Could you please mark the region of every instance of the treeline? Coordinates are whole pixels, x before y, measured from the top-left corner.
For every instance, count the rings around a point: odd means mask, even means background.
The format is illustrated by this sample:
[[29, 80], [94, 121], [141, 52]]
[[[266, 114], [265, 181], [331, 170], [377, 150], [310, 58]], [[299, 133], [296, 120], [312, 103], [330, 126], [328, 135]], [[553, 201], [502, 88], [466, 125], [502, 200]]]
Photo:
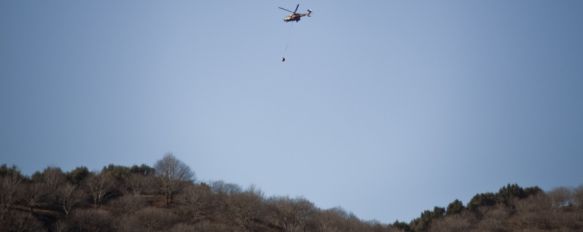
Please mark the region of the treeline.
[[558, 188], [547, 193], [536, 187], [523, 188], [517, 185], [506, 185], [496, 193], [477, 194], [465, 205], [457, 199], [445, 207], [439, 207], [423, 212], [420, 217], [408, 223], [396, 221], [390, 224], [360, 220], [354, 215], [339, 208], [321, 210], [304, 198], [266, 197], [254, 187], [243, 189], [237, 185], [222, 182], [200, 183], [195, 181], [194, 171], [169, 153], [152, 166], [144, 165], [130, 167], [110, 165], [94, 173], [83, 166], [67, 172], [53, 166], [29, 176], [22, 175], [15, 166], [0, 165], [0, 231], [169, 231], [173, 232], [192, 231], [272, 231], [294, 232], [298, 231], [331, 232], [351, 231], [358, 232], [485, 231], [583, 231], [583, 189]]
[[391, 225], [405, 232], [418, 232], [422, 231], [437, 232], [487, 232], [498, 231], [503, 232], [517, 231], [532, 232], [547, 231], [568, 232], [583, 231], [583, 186], [575, 189], [563, 187], [557, 188], [546, 193], [538, 187], [523, 188], [515, 184], [510, 184], [503, 187], [496, 193], [483, 193], [475, 195], [465, 206], [460, 200], [455, 200], [446, 207], [436, 207], [432, 210], [423, 211], [420, 216], [409, 223], [396, 222]]
[[67, 172], [55, 167], [49, 167], [30, 176], [23, 176], [16, 167], [0, 166], [0, 231], [126, 231], [130, 232], [167, 231], [173, 232], [192, 231], [267, 231], [387, 231], [387, 226], [372, 222], [365, 222], [339, 208], [323, 210], [316, 207], [308, 200], [301, 198], [275, 197], [266, 197], [256, 188], [243, 189], [237, 185], [222, 182], [200, 183], [195, 181], [194, 174], [187, 165], [170, 154], [158, 161], [153, 167], [146, 165], [128, 167], [113, 165], [106, 166], [100, 172], [92, 172], [83, 166]]

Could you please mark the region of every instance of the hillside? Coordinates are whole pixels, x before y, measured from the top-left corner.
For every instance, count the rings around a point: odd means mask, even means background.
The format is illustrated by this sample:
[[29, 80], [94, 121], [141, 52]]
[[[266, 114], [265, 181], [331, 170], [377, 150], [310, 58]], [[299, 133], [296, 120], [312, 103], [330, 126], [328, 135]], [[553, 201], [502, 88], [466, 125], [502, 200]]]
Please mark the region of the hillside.
[[194, 181], [194, 174], [187, 165], [169, 154], [152, 166], [144, 165], [127, 167], [114, 165], [105, 166], [100, 172], [92, 172], [82, 166], [65, 173], [58, 167], [50, 167], [26, 177], [15, 167], [0, 165], [0, 231], [223, 231], [345, 231], [374, 232], [419, 231], [583, 231], [583, 189], [559, 188], [546, 193], [537, 187], [523, 188], [517, 185], [506, 185], [496, 193], [477, 194], [465, 205], [459, 200], [454, 201], [446, 207], [438, 207], [422, 212], [421, 216], [408, 223], [398, 221], [390, 224], [363, 221], [339, 208], [321, 209], [306, 199], [283, 197], [266, 197], [254, 187], [243, 189], [237, 185], [221, 182], [201, 183]]

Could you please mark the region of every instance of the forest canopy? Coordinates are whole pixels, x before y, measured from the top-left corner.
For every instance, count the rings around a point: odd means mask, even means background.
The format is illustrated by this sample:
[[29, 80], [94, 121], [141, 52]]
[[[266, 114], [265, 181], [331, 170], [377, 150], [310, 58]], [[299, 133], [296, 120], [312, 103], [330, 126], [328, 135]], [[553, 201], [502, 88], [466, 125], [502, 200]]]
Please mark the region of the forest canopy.
[[66, 172], [57, 167], [48, 167], [29, 176], [23, 175], [17, 167], [4, 164], [0, 166], [0, 231], [237, 231], [323, 231], [393, 232], [450, 231], [583, 231], [583, 187], [574, 188], [560, 187], [547, 192], [536, 186], [524, 188], [516, 184], [509, 184], [500, 188], [498, 192], [478, 193], [465, 204], [457, 198], [446, 206], [423, 211], [419, 217], [407, 222], [382, 223], [375, 221], [364, 221], [340, 208], [320, 209], [307, 199], [284, 197], [267, 197], [254, 186], [244, 189], [237, 185], [220, 181], [207, 183], [197, 182], [194, 170], [171, 154], [167, 154], [152, 166], [146, 164], [129, 166], [109, 165], [98, 171], [91, 171], [85, 167], [78, 167]]

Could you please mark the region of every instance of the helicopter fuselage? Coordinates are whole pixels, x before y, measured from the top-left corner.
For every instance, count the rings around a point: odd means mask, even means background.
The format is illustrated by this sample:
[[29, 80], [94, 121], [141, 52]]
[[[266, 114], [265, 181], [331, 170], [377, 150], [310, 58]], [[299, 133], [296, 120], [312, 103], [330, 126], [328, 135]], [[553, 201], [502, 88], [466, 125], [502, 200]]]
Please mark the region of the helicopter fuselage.
[[297, 11], [299, 7], [299, 4], [298, 4], [295, 9], [296, 10], [292, 11], [282, 7], [278, 7], [283, 10], [291, 13], [283, 19], [286, 22], [291, 22], [293, 21], [298, 22], [300, 21], [302, 17], [306, 16], [310, 17], [312, 12], [309, 8], [306, 13], [298, 13]]
[[294, 21], [298, 22], [302, 19], [300, 18], [304, 15], [299, 14], [295, 13], [297, 14], [293, 14], [286, 16], [283, 20], [286, 22], [290, 22]]

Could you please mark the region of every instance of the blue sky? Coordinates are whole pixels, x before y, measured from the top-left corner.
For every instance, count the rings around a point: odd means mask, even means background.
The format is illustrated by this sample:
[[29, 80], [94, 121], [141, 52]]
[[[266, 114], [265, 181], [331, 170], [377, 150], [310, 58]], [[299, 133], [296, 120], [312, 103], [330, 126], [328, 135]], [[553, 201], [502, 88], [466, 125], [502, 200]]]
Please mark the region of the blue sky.
[[583, 31], [583, 2], [574, 0], [458, 1], [357, 1], [305, 0], [299, 10], [312, 9], [315, 15], [298, 23], [284, 23], [278, 6], [293, 8], [297, 2], [280, 0], [242, 1], [175, 1], [132, 0], [72, 1], [0, 1], [0, 163], [15, 164], [28, 174], [52, 165], [68, 170], [81, 165], [96, 170], [110, 163], [125, 165], [152, 164], [170, 151], [192, 168], [200, 181], [223, 180], [245, 186], [256, 184], [268, 195], [304, 196], [323, 208], [340, 206], [362, 218], [388, 222], [411, 219], [432, 206], [445, 206], [456, 198], [466, 202], [476, 193], [496, 190], [505, 184], [538, 185], [547, 190], [557, 186], [576, 186], [583, 183]]

